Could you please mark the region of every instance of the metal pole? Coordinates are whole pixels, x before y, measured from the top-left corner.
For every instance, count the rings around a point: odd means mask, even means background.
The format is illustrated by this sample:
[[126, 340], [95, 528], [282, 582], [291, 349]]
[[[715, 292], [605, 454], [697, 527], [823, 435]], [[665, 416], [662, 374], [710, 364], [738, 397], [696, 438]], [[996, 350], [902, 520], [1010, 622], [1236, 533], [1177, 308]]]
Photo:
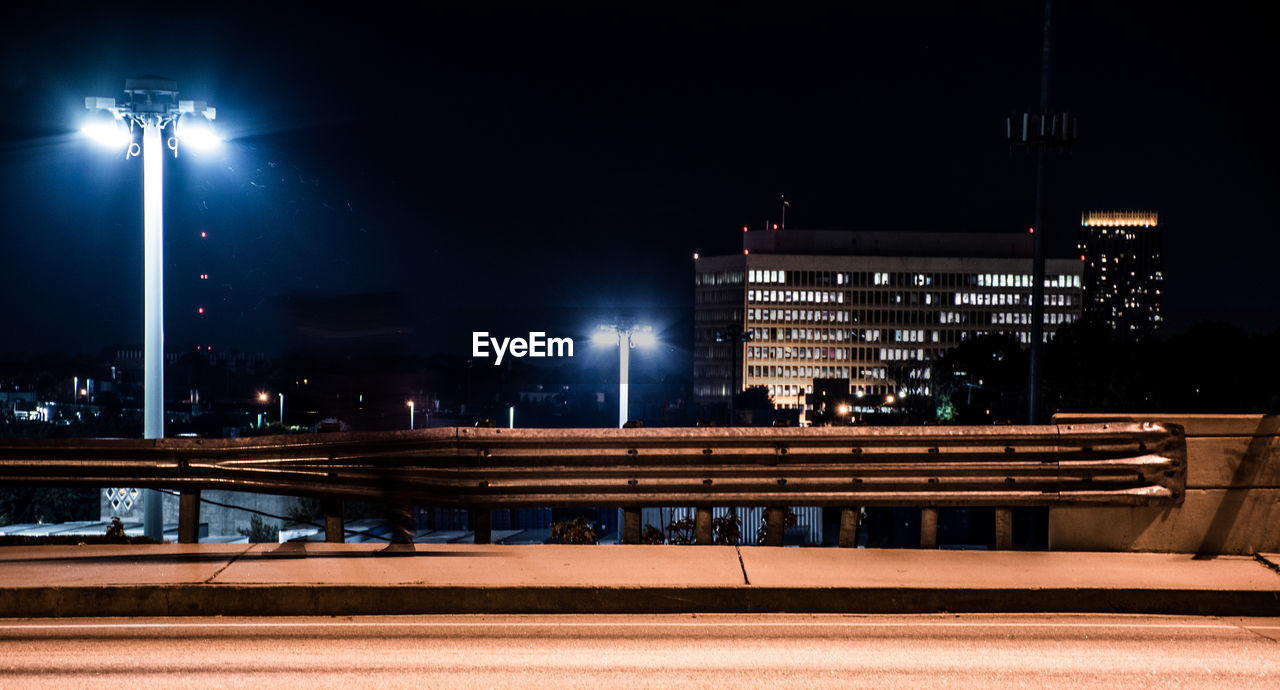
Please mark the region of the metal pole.
[[284, 425], [284, 397], [283, 393], [279, 393], [280, 407], [280, 423], [283, 431]]
[[619, 397], [619, 428], [625, 427], [628, 420], [629, 368], [630, 330], [619, 333], [620, 382]]
[[[163, 273], [163, 146], [161, 135], [162, 122], [156, 116], [148, 116], [145, 122], [142, 149], [144, 168], [144, 439], [159, 439], [164, 437], [164, 408]], [[146, 490], [144, 497], [144, 536], [158, 541], [163, 538], [163, 494], [154, 490]]]
[[[1040, 392], [1043, 340], [1045, 260], [1043, 243], [1046, 153], [1046, 142], [1042, 142], [1037, 146], [1036, 165], [1036, 197], [1033, 230], [1033, 261], [1030, 363], [1028, 398], [1028, 424], [1037, 424], [1040, 420]], [[1051, 22], [1051, 0], [1045, 0], [1042, 52], [1042, 67], [1040, 97], [1040, 112], [1042, 117], [1048, 117], [1049, 69]]]

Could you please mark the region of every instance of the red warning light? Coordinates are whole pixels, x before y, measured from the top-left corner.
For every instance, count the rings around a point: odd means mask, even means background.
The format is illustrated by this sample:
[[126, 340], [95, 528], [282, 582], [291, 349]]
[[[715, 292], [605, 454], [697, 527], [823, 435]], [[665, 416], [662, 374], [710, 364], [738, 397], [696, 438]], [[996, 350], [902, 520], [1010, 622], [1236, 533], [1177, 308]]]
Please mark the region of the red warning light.
[[776, 223], [772, 224], [772, 230], [778, 230], [778, 225], [779, 224]]
[[208, 274], [200, 274], [200, 279], [203, 280], [207, 280], [208, 278]]
[[200, 234], [201, 238], [207, 238], [207, 232], [202, 230]]
[[1080, 257], [1080, 261], [1085, 261], [1086, 259], [1085, 255], [1081, 253]]
[[743, 228], [743, 233], [748, 232], [748, 226], [744, 225]]
[[749, 250], [745, 249], [744, 248], [743, 253], [744, 255], [748, 255], [749, 254]]
[[203, 307], [199, 307], [198, 310], [198, 314], [204, 314], [205, 311]]
[[1028, 233], [1030, 234], [1034, 234], [1034, 227], [1029, 227], [1028, 229]]

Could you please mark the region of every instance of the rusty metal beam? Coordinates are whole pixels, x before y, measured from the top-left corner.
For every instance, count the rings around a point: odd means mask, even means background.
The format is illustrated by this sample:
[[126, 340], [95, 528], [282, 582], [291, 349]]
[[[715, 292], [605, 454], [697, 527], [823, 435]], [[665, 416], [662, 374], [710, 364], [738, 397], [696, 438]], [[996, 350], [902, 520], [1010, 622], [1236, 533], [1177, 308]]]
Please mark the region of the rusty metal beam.
[[369, 499], [476, 508], [612, 505], [627, 508], [664, 505], [717, 506], [900, 506], [1149, 505], [1181, 502], [1186, 480], [1186, 445], [1180, 427], [1168, 424], [1114, 422], [1026, 427], [889, 427], [510, 430], [495, 428], [451, 428], [379, 433], [350, 433], [234, 439], [49, 439], [0, 441], [0, 484], [120, 486], [189, 490], [225, 489], [337, 499]]

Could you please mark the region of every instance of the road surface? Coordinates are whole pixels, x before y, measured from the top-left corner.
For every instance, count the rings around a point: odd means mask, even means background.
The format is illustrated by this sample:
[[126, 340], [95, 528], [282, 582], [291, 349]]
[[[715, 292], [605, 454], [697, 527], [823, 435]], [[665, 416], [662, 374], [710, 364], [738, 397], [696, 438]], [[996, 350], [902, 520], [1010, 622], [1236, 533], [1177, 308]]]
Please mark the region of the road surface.
[[269, 687], [288, 690], [316, 687], [553, 687], [557, 688], [758, 686], [765, 687], [1179, 686], [1280, 688], [1280, 620], [1096, 615], [938, 615], [910, 616], [758, 615], [668, 615], [660, 616], [449, 616], [273, 619], [264, 618], [0, 620], [0, 687]]

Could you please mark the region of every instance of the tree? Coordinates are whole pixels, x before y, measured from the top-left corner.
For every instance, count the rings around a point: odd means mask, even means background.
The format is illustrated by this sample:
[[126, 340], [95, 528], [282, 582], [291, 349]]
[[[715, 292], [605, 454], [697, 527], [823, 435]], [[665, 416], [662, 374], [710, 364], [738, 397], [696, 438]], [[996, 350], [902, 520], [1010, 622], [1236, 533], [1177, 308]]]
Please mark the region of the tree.
[[1027, 354], [1016, 339], [1007, 335], [990, 335], [967, 340], [946, 352], [934, 362], [932, 369], [933, 399], [936, 417], [943, 421], [965, 424], [987, 424], [999, 419], [1015, 419], [1025, 404], [1026, 379], [1029, 365]]
[[249, 529], [237, 528], [237, 532], [244, 536], [248, 537], [249, 543], [272, 543], [279, 542], [279, 528], [273, 525], [266, 525], [260, 516], [255, 514], [251, 517]]
[[739, 418], [747, 418], [749, 425], [764, 426], [772, 423], [772, 415], [774, 404], [766, 386], [751, 386], [735, 394], [735, 410]]

